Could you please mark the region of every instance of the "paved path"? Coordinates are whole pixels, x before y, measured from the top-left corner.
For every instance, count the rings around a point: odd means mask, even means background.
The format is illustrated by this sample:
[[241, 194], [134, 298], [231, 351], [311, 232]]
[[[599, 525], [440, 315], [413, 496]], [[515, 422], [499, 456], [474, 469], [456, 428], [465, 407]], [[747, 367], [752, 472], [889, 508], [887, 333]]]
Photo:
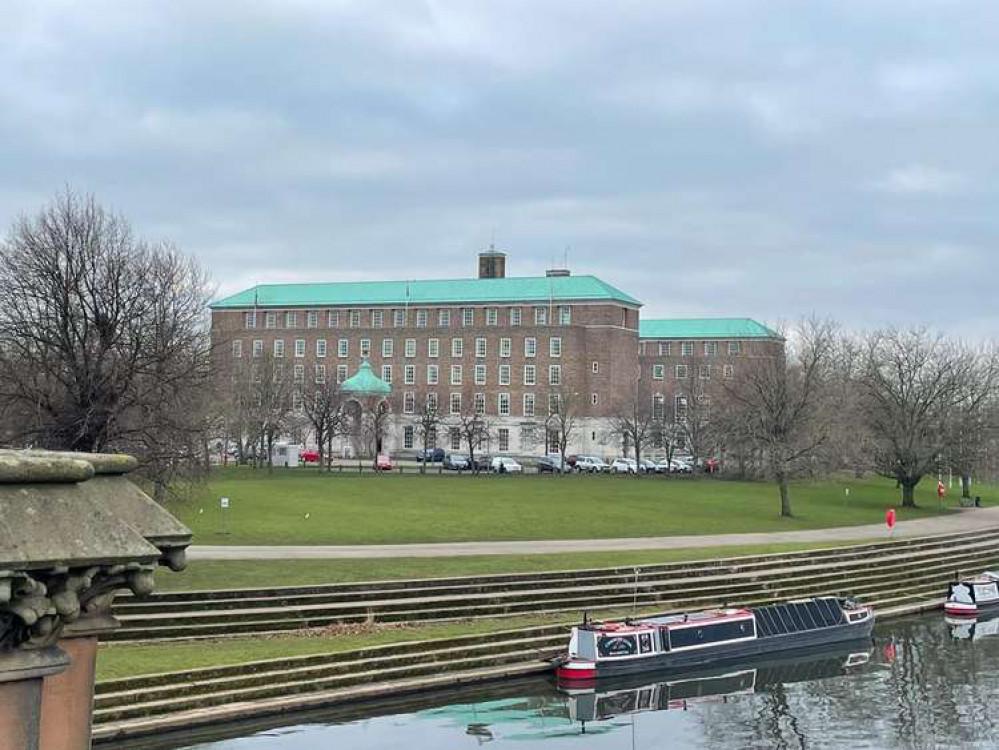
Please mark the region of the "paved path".
[[[388, 545], [310, 546], [192, 546], [189, 551], [189, 558], [195, 560], [304, 559], [353, 559], [399, 557], [426, 557], [583, 552], [695, 548], [709, 546], [745, 545], [805, 542], [829, 542], [889, 538], [884, 524], [782, 532], [630, 538], [439, 543]], [[999, 507], [956, 511], [944, 516], [898, 522], [893, 534], [894, 538], [924, 536], [999, 526]]]

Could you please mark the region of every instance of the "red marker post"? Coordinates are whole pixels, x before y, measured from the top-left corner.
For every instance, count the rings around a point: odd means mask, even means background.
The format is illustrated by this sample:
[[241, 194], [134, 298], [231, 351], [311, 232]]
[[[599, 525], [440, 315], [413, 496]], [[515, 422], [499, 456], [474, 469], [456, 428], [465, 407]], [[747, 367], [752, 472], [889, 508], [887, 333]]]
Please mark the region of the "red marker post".
[[890, 508], [886, 511], [885, 520], [890, 535], [892, 535], [896, 520], [896, 512], [894, 508]]
[[946, 493], [946, 488], [942, 480], [938, 480], [937, 489], [938, 500], [941, 505], [943, 504]]

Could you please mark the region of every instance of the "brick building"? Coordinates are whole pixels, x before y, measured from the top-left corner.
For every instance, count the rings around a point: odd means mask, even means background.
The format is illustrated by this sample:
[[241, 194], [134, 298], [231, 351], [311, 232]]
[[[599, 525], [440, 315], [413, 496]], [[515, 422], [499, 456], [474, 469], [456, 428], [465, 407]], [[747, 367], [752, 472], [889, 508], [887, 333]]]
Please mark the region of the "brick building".
[[[610, 456], [620, 451], [605, 435], [608, 420], [639, 383], [649, 382], [648, 398], [674, 399], [683, 379], [676, 377], [673, 390], [651, 388], [671, 366], [674, 376], [690, 345], [713, 351], [711, 365], [722, 370], [756, 351], [761, 342], [780, 342], [776, 334], [751, 321], [639, 321], [640, 302], [595, 276], [574, 276], [561, 268], [537, 277], [505, 277], [505, 254], [492, 250], [479, 255], [478, 278], [404, 281], [273, 284], [258, 285], [216, 302], [212, 307], [213, 337], [230, 363], [270, 358], [302, 386], [331, 379], [341, 384], [367, 360], [376, 376], [391, 386], [383, 448], [396, 453], [420, 447], [414, 423], [423, 404], [434, 403], [445, 421], [474, 413], [489, 423], [490, 435], [486, 453], [541, 454], [550, 448], [544, 422], [557, 399], [572, 399], [579, 417], [571, 450]], [[436, 443], [445, 448], [459, 449], [453, 427], [443, 426]]]

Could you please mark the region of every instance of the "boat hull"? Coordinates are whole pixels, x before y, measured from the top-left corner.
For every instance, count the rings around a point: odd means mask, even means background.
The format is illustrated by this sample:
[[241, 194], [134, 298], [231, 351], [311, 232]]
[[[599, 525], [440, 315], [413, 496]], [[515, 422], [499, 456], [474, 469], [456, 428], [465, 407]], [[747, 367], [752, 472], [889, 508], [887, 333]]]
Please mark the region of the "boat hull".
[[950, 601], [946, 601], [943, 606], [946, 615], [953, 617], [974, 618], [982, 614], [990, 614], [999, 612], [999, 601], [995, 601], [987, 603], [970, 603]]

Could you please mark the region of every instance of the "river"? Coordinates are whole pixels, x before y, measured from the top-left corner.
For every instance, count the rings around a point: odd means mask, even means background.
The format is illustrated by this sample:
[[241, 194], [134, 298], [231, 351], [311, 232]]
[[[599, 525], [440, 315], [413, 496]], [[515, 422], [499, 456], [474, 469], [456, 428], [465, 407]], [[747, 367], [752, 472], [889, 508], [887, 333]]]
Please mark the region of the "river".
[[500, 750], [709, 748], [999, 748], [999, 618], [953, 626], [940, 613], [879, 624], [873, 641], [799, 658], [783, 659], [710, 673], [656, 679], [654, 675], [600, 687], [599, 691], [562, 692], [544, 677], [469, 687], [464, 690], [301, 715], [285, 726], [241, 725], [183, 737], [164, 738], [128, 747], [214, 750], [310, 750], [318, 748], [437, 750], [488, 746]]

